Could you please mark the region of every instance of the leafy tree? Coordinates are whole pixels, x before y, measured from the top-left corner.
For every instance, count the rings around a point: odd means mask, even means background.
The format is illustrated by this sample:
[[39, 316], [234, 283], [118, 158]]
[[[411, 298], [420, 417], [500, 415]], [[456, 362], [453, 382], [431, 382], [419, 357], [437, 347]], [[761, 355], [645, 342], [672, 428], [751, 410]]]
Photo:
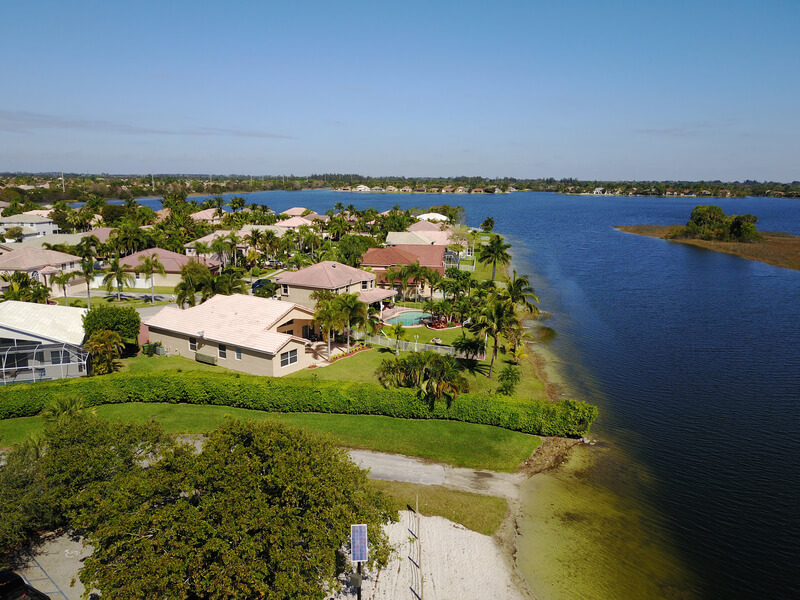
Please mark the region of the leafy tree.
[[141, 321], [139, 314], [133, 307], [121, 307], [106, 305], [101, 305], [90, 309], [83, 317], [84, 330], [88, 338], [98, 331], [109, 330], [118, 333], [123, 340], [133, 341], [138, 339]]
[[260, 423], [228, 421], [212, 433], [198, 455], [189, 446], [166, 450], [148, 469], [132, 469], [109, 481], [96, 484], [84, 495], [85, 507], [76, 514], [75, 524], [87, 531], [86, 541], [95, 548], [78, 575], [87, 589], [97, 588], [110, 597], [199, 599], [204, 598], [321, 599], [340, 586], [336, 578], [346, 567], [339, 550], [347, 543], [352, 522], [368, 524], [371, 563], [385, 566], [391, 549], [380, 525], [395, 518], [384, 496], [369, 487], [365, 473], [356, 467], [341, 449], [304, 431], [273, 422]]
[[[24, 232], [21, 226], [13, 226], [6, 229], [4, 236], [6, 238], [14, 241], [19, 242], [23, 239]], [[3, 216], [6, 216], [5, 210]]]
[[496, 274], [496, 268], [497, 264], [505, 265], [509, 264], [511, 260], [511, 256], [508, 251], [512, 245], [504, 243], [502, 238], [498, 235], [493, 235], [487, 246], [481, 246], [478, 255], [478, 260], [482, 263], [492, 265], [492, 280], [495, 280]]
[[482, 231], [486, 233], [491, 233], [493, 230], [495, 225], [495, 221], [492, 217], [488, 217], [482, 222], [481, 227]]
[[182, 279], [176, 286], [174, 291], [177, 297], [177, 302], [182, 309], [186, 303], [191, 307], [196, 306], [196, 295], [201, 293], [201, 303], [208, 299], [213, 294], [214, 288], [214, 280], [208, 267], [196, 260], [191, 260], [181, 268]]
[[331, 362], [331, 340], [332, 334], [342, 326], [344, 321], [342, 313], [336, 303], [334, 295], [329, 293], [317, 295], [313, 322], [320, 330], [327, 342], [328, 361]]

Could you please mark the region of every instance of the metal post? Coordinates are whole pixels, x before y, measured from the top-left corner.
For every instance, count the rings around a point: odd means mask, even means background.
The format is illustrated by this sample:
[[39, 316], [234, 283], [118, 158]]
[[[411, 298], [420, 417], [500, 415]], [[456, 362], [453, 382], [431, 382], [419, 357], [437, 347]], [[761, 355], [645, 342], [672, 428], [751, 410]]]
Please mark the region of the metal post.
[[357, 600], [361, 600], [362, 582], [362, 577], [361, 579], [362, 571], [362, 564], [363, 563], [359, 562], [357, 572], [358, 570], [358, 579], [357, 596]]

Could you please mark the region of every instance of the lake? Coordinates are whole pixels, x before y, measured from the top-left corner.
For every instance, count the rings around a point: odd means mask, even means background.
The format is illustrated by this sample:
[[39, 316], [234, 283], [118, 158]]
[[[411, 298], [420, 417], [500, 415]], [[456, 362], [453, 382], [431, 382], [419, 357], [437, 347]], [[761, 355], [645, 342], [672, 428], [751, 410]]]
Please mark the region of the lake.
[[464, 205], [468, 224], [476, 227], [489, 215], [496, 220], [496, 231], [508, 236], [518, 272], [529, 274], [557, 336], [542, 349], [566, 395], [596, 403], [602, 412], [591, 435], [599, 444], [578, 449], [562, 470], [531, 479], [520, 525], [519, 568], [540, 598], [800, 598], [800, 433], [800, 304], [800, 273], [693, 247], [619, 232], [616, 225], [685, 223], [695, 204], [719, 204], [727, 214], [751, 213], [759, 217], [758, 229], [800, 233], [800, 203], [794, 200], [763, 198], [725, 199], [570, 196], [544, 193], [517, 193], [499, 196], [364, 194], [312, 191], [247, 194], [248, 202], [266, 203], [278, 212], [297, 205], [323, 212], [339, 202], [359, 208], [422, 207], [445, 203]]

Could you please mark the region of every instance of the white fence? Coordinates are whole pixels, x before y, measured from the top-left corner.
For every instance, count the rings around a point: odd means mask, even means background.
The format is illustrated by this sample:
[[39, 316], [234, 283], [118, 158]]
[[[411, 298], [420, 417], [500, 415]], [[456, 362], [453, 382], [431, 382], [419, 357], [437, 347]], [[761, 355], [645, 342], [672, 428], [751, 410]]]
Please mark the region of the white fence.
[[[466, 355], [457, 351], [454, 347], [449, 346], [421, 343], [399, 340], [399, 349], [403, 351], [417, 351], [421, 352], [430, 350], [440, 354], [452, 356], [459, 358], [466, 358]], [[364, 342], [395, 349], [398, 344], [397, 340], [383, 336], [375, 336], [367, 335]], [[364, 339], [363, 332], [353, 332], [355, 339]], [[477, 360], [483, 360], [486, 355], [479, 355], [474, 358]]]

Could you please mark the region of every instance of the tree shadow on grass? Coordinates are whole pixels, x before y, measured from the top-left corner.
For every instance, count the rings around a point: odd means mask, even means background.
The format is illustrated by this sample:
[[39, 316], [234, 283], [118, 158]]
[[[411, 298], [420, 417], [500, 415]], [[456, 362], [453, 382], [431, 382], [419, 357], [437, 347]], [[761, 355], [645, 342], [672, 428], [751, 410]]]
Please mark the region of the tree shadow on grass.
[[489, 365], [473, 359], [457, 359], [462, 369], [468, 372], [470, 375], [475, 376], [479, 375], [488, 376], [489, 369]]

